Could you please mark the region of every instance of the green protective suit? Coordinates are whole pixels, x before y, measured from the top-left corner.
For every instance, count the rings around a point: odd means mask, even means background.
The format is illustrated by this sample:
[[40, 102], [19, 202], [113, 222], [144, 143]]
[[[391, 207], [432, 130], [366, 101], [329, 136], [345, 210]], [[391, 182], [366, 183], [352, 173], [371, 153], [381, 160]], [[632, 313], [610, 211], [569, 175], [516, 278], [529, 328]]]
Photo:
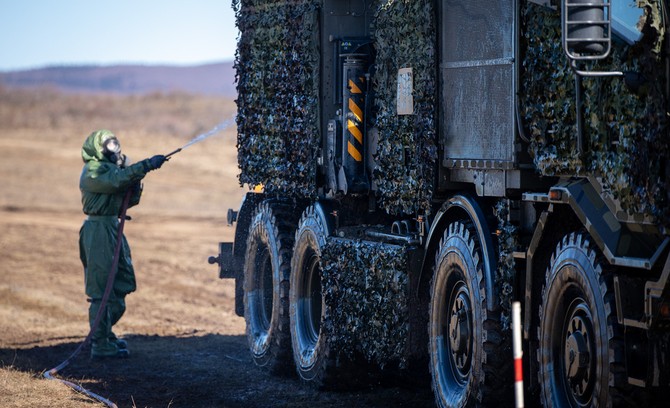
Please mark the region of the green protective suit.
[[[120, 211], [126, 191], [133, 190], [128, 207], [139, 204], [141, 192], [140, 182], [151, 168], [148, 159], [125, 167], [119, 166], [103, 154], [103, 142], [114, 135], [109, 130], [98, 130], [87, 137], [81, 150], [84, 165], [79, 184], [82, 196], [83, 212], [88, 215], [81, 228], [79, 242], [80, 256], [85, 272], [85, 291], [91, 302], [89, 309], [89, 321], [92, 326], [101, 303], [113, 261], [114, 251], [116, 245]], [[125, 311], [125, 296], [136, 289], [135, 276], [131, 258], [131, 253], [126, 239], [123, 235], [117, 271], [106, 309], [97, 329], [93, 335], [92, 356], [110, 356], [117, 353], [120, 345], [126, 344], [118, 341], [112, 331], [112, 327], [121, 317]]]

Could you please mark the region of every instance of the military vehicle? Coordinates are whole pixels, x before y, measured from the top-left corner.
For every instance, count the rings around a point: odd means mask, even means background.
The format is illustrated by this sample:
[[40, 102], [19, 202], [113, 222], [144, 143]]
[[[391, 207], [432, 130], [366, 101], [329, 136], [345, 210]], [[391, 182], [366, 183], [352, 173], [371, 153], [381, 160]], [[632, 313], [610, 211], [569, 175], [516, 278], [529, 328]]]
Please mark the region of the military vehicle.
[[665, 0], [497, 0], [233, 0], [240, 34], [236, 59], [239, 181], [250, 188], [239, 210], [228, 210], [228, 222], [236, 224], [234, 243], [220, 243], [220, 254], [210, 260], [220, 265], [220, 277], [236, 279], [236, 313], [245, 318], [250, 351], [256, 364], [277, 373], [296, 372], [306, 383], [318, 387], [336, 386], [362, 372], [393, 370], [410, 375], [425, 372], [439, 407], [512, 405], [514, 380], [510, 317], [511, 301], [521, 301], [525, 400], [548, 407], [622, 406], [655, 402], [670, 385], [670, 229], [670, 139], [668, 129], [670, 90], [670, 42], [667, 37], [669, 3]]

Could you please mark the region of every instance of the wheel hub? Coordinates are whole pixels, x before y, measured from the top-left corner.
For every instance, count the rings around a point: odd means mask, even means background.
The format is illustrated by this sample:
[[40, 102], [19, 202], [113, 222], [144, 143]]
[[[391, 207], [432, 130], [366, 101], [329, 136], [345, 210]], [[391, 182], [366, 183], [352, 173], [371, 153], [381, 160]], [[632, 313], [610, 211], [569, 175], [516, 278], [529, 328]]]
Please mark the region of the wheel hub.
[[252, 318], [253, 330], [256, 336], [264, 338], [271, 327], [271, 323], [273, 304], [273, 273], [271, 259], [269, 249], [264, 245], [258, 252], [256, 259], [256, 272], [253, 277], [253, 290], [254, 294], [250, 303], [251, 312]]
[[463, 285], [459, 290], [451, 305], [449, 328], [449, 338], [452, 357], [456, 369], [460, 378], [465, 378], [469, 369], [472, 330], [469, 317], [471, 312], [467, 290]]
[[304, 367], [310, 367], [316, 361], [317, 355], [315, 352], [319, 339], [322, 310], [321, 273], [319, 259], [316, 253], [310, 249], [303, 256], [304, 262], [300, 274], [300, 278], [296, 290], [297, 291], [295, 334], [300, 350], [298, 354]]
[[585, 305], [579, 305], [574, 311], [568, 321], [568, 325], [565, 334], [564, 361], [567, 384], [578, 402], [585, 399], [589, 399], [592, 380], [592, 353], [591, 348], [592, 330], [588, 312]]

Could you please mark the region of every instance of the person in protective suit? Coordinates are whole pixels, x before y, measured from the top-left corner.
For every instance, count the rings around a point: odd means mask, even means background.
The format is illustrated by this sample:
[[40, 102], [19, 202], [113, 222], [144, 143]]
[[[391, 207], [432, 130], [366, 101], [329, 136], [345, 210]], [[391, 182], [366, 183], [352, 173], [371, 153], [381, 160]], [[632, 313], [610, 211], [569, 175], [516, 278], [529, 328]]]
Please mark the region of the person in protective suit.
[[[84, 164], [79, 184], [82, 196], [83, 212], [88, 216], [81, 227], [79, 240], [80, 256], [85, 272], [85, 291], [90, 301], [89, 314], [89, 323], [92, 327], [103, 297], [113, 260], [116, 245], [120, 211], [127, 191], [131, 191], [129, 207], [139, 204], [142, 187], [140, 182], [148, 172], [160, 168], [166, 160], [165, 156], [157, 155], [134, 164], [129, 165], [116, 136], [110, 130], [99, 130], [90, 134], [84, 142], [81, 152]], [[136, 289], [136, 284], [130, 249], [125, 236], [122, 236], [118, 267], [108, 301], [99, 324], [92, 336], [91, 358], [124, 357], [128, 355], [127, 343], [113, 333], [112, 328], [125, 312], [125, 296]]]

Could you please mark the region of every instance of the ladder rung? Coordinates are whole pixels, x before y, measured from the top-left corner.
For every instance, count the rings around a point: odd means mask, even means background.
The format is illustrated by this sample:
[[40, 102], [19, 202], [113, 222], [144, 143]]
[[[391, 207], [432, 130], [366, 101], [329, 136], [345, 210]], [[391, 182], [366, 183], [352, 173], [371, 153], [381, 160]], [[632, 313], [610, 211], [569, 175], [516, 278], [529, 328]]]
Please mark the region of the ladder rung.
[[568, 25], [577, 25], [592, 24], [596, 24], [606, 26], [610, 25], [610, 22], [606, 20], [588, 20], [574, 21], [567, 20], [565, 23]]
[[581, 7], [601, 7], [606, 8], [610, 7], [610, 2], [599, 2], [579, 3], [572, 3], [566, 2], [565, 6], [569, 8], [572, 7], [576, 7], [574, 8]]
[[597, 42], [608, 43], [609, 41], [608, 39], [596, 38], [566, 38], [567, 43], [568, 42]]

